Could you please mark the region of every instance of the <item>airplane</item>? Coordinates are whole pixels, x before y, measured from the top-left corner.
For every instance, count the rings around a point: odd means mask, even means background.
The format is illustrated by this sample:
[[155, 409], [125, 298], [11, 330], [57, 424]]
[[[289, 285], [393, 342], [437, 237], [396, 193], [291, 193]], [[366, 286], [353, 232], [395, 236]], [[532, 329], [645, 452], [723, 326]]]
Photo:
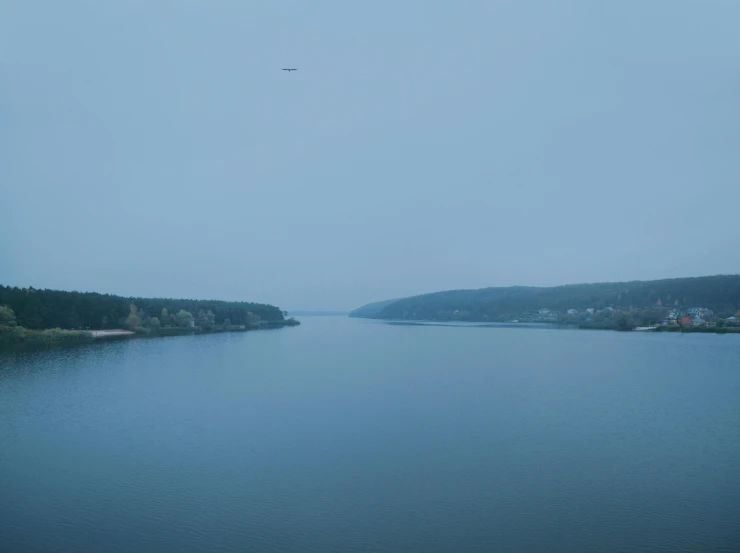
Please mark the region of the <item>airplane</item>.
[[281, 69], [284, 71], [288, 71], [288, 72], [292, 71], [296, 71], [298, 69], [294, 68], [285, 68]]

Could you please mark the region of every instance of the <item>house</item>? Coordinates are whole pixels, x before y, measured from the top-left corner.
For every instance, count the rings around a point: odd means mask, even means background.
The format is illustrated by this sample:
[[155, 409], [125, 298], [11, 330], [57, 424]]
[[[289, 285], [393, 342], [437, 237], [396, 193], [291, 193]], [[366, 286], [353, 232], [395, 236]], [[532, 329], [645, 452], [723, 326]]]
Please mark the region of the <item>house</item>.
[[740, 322], [740, 319], [736, 316], [732, 316], [728, 318], [727, 317], [726, 322], [732, 324], [736, 324]]
[[595, 311], [595, 309], [593, 308], [587, 308], [586, 311], [589, 315], [593, 315]]
[[568, 315], [574, 315], [578, 314], [578, 310], [576, 309], [568, 309], [567, 312]]
[[689, 315], [684, 315], [679, 318], [679, 323], [683, 326], [688, 326], [692, 325], [692, 317]]
[[712, 310], [707, 308], [701, 307], [694, 307], [687, 310], [687, 313], [693, 317], [698, 317], [706, 319], [710, 319], [714, 314]]
[[692, 322], [693, 326], [702, 326], [706, 324], [706, 321], [700, 317], [697, 316], [692, 319]]
[[541, 308], [543, 309], [539, 309], [538, 314], [541, 316], [547, 316], [551, 313], [549, 309], [545, 308]]
[[611, 307], [606, 307], [602, 310], [610, 313], [614, 311], [615, 310]]

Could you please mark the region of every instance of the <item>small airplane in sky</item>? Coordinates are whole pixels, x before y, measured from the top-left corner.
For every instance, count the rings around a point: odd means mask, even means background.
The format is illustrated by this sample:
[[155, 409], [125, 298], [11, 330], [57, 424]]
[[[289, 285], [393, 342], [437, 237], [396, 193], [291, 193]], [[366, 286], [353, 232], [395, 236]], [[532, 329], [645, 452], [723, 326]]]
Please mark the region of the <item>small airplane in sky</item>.
[[298, 69], [294, 68], [285, 68], [281, 69], [284, 71], [288, 71], [288, 72], [292, 71], [296, 71]]

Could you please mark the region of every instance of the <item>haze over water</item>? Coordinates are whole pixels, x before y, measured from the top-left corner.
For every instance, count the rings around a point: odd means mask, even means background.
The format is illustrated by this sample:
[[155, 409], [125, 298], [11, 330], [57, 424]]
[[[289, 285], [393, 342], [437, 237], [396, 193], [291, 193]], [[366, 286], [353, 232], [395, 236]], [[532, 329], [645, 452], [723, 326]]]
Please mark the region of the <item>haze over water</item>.
[[0, 550], [11, 552], [105, 551], [110, 552], [213, 551], [402, 552], [734, 552], [740, 544], [740, 342], [732, 336], [591, 332], [548, 329], [403, 326], [334, 317], [304, 317], [302, 327], [273, 331], [104, 343], [81, 347], [0, 355]]
[[260, 301], [289, 310], [350, 310], [373, 301], [444, 290], [516, 285], [541, 286], [739, 273], [737, 207], [740, 203], [740, 109], [738, 79], [740, 1], [725, 0], [682, 1], [468, 0], [463, 3], [426, 1], [272, 0], [265, 2], [35, 0], [0, 3], [0, 186], [5, 209], [0, 221], [0, 284], [138, 296]]

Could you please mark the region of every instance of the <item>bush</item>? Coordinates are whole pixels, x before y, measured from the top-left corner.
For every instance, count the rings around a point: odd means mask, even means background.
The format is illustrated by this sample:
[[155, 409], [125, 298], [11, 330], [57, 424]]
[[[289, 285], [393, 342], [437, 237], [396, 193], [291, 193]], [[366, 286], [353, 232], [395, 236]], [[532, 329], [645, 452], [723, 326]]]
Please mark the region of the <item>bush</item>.
[[14, 327], [16, 324], [16, 319], [14, 311], [10, 307], [6, 306], [0, 306], [0, 325], [5, 326]]
[[23, 340], [28, 342], [47, 343], [57, 343], [80, 342], [92, 340], [92, 333], [85, 331], [81, 331], [63, 330], [59, 328], [54, 328], [41, 331], [32, 331], [23, 329]]

